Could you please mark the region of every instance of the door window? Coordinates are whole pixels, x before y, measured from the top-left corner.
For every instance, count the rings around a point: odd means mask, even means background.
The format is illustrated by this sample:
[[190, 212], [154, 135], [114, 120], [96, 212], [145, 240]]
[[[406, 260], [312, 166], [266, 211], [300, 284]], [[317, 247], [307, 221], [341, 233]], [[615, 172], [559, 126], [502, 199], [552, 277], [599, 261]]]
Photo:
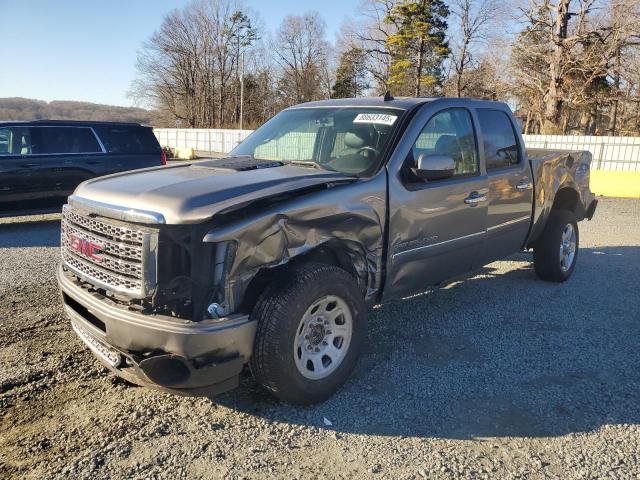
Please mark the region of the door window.
[[9, 155], [11, 152], [11, 130], [8, 128], [0, 128], [0, 155]]
[[452, 108], [440, 112], [433, 116], [426, 124], [412, 148], [408, 162], [410, 167], [416, 167], [418, 158], [421, 154], [432, 155], [430, 154], [446, 155], [453, 158], [456, 166], [454, 176], [478, 175], [479, 169], [479, 163], [474, 131], [471, 116], [466, 109]]
[[98, 126], [94, 127], [105, 148], [108, 153], [119, 154], [159, 154], [161, 149], [151, 127], [118, 125], [110, 126]]
[[498, 110], [484, 109], [478, 109], [477, 113], [483, 139], [487, 171], [503, 168], [518, 164], [520, 160], [519, 150], [516, 135], [508, 115], [504, 112]]
[[31, 154], [67, 154], [98, 153], [102, 151], [91, 129], [84, 127], [31, 127], [32, 145]]
[[0, 156], [19, 155], [28, 155], [32, 153], [31, 136], [31, 129], [27, 127], [17, 127], [6, 127], [0, 128]]
[[12, 138], [12, 128], [0, 128], [0, 155], [13, 155], [12, 149], [13, 151]]

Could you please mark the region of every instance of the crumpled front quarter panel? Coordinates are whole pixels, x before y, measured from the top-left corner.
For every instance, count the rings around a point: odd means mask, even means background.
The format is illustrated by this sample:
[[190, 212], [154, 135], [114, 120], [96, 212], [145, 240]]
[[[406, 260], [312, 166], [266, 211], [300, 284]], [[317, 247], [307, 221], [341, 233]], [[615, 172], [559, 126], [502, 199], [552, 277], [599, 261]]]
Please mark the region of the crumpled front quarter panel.
[[[366, 299], [371, 300], [380, 288], [385, 226], [386, 192], [386, 170], [372, 178], [349, 184], [337, 185], [287, 200], [263, 210], [255, 204], [246, 208], [247, 216], [241, 220], [215, 228], [204, 237], [205, 242], [233, 242], [235, 249], [227, 275], [233, 296], [232, 305], [238, 305], [251, 281], [261, 269], [272, 268], [288, 263], [292, 259], [321, 246], [346, 253], [351, 260], [360, 281], [366, 284]], [[254, 214], [250, 213], [253, 208], [259, 211]]]

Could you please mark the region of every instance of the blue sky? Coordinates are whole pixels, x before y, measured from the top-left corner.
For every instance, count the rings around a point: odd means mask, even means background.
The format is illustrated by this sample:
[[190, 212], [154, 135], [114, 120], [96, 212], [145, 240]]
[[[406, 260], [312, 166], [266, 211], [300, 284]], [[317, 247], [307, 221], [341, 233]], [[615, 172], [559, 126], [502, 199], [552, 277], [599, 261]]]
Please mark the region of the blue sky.
[[[126, 95], [135, 76], [136, 53], [140, 46], [159, 26], [165, 13], [188, 4], [187, 0], [0, 0], [2, 62], [0, 69], [0, 97], [25, 97], [46, 100], [78, 100], [117, 105], [132, 105]], [[320, 11], [327, 24], [329, 40], [333, 41], [345, 17], [354, 17], [360, 0], [246, 0], [246, 4], [262, 18], [265, 29], [272, 32], [277, 28], [283, 17], [289, 14], [301, 14], [309, 10]]]

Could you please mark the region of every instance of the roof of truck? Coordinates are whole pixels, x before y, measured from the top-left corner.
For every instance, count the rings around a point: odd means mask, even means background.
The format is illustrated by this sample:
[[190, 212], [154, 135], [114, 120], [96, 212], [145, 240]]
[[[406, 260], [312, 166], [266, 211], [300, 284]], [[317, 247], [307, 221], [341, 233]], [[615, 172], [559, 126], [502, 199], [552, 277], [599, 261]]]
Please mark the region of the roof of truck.
[[405, 110], [409, 109], [414, 106], [428, 102], [433, 101], [435, 98], [419, 97], [402, 97], [394, 98], [385, 101], [381, 95], [377, 97], [369, 97], [347, 98], [313, 101], [299, 104], [289, 107], [293, 109], [298, 108], [321, 107], [371, 107], [394, 108]]
[[317, 107], [367, 107], [390, 108], [408, 110], [416, 106], [431, 102], [446, 103], [449, 101], [461, 101], [470, 102], [472, 106], [489, 105], [504, 104], [500, 102], [467, 98], [435, 97], [392, 97], [386, 101], [383, 96], [378, 96], [374, 97], [365, 97], [334, 99], [315, 101], [303, 103], [289, 107], [291, 109]]

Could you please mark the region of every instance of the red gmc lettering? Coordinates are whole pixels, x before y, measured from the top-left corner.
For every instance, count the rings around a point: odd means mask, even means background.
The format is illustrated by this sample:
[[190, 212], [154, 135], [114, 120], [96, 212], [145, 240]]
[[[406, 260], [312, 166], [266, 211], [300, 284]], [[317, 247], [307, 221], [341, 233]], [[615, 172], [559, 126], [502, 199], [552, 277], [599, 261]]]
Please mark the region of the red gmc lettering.
[[81, 255], [91, 259], [98, 263], [102, 261], [102, 257], [100, 253], [102, 249], [102, 246], [91, 242], [79, 236], [74, 234], [70, 234], [69, 237], [70, 244], [70, 248], [75, 252]]

